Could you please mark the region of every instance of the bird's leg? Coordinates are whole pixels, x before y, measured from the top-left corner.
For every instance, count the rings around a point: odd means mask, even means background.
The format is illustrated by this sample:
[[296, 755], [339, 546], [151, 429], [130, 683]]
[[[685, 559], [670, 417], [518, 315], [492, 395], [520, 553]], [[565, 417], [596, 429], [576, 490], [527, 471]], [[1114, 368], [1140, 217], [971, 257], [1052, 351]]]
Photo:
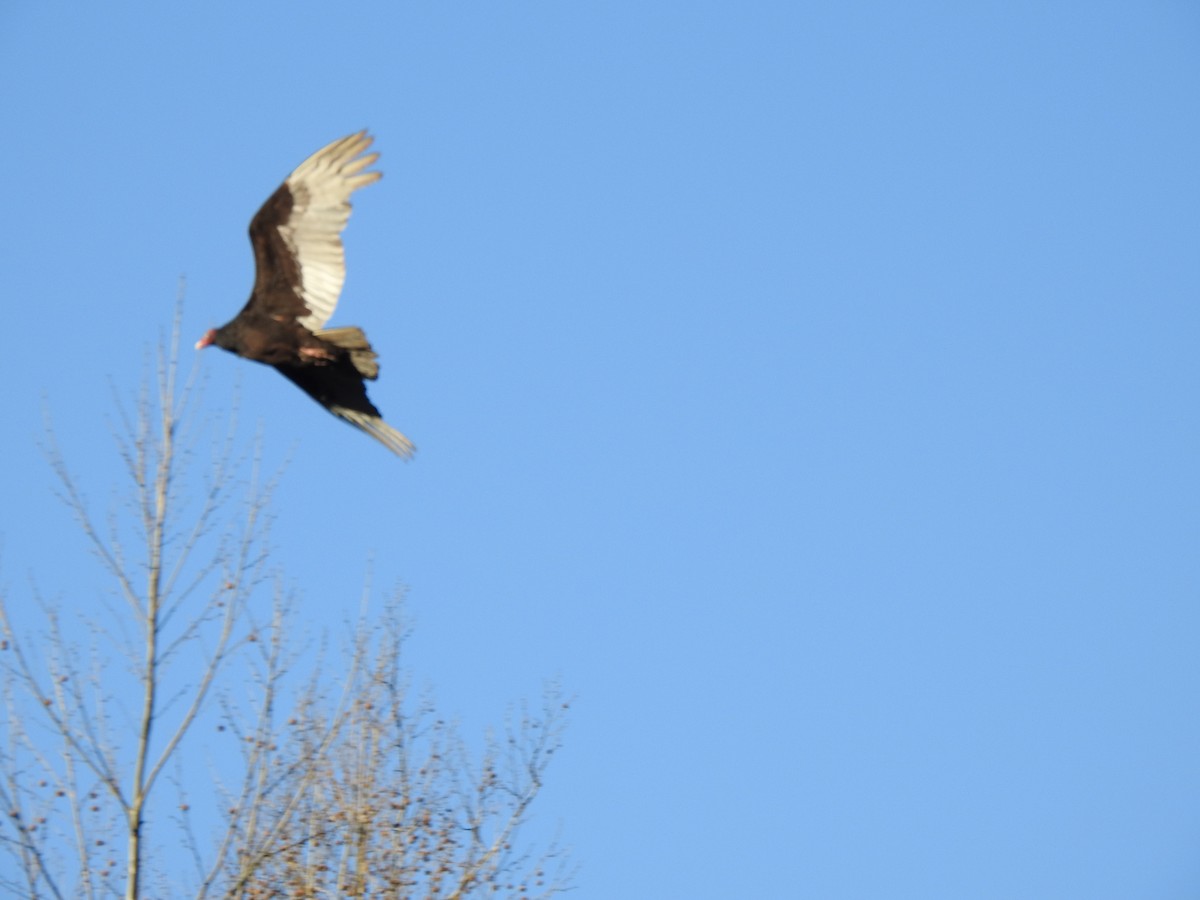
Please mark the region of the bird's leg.
[[299, 348], [299, 355], [305, 362], [313, 362], [317, 364], [321, 364], [336, 361], [336, 355], [327, 348], [320, 346], [303, 346]]

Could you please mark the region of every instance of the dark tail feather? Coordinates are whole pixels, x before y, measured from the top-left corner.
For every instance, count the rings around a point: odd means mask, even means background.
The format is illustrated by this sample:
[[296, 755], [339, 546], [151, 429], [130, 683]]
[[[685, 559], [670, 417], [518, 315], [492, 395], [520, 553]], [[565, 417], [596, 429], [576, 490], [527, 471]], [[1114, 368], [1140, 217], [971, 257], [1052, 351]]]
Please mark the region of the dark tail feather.
[[410, 459], [415, 451], [415, 447], [407, 437], [384, 422], [381, 417], [334, 404], [328, 408], [334, 414], [375, 438], [395, 453], [405, 459]]

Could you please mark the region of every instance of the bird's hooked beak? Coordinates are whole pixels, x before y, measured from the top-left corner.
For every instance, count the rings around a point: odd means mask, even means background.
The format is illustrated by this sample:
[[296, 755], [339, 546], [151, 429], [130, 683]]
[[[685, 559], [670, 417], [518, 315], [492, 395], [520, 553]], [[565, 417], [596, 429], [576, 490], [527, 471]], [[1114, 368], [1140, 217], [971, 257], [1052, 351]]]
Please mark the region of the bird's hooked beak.
[[198, 350], [202, 349], [214, 343], [216, 334], [216, 329], [210, 329], [195, 343], [195, 349]]

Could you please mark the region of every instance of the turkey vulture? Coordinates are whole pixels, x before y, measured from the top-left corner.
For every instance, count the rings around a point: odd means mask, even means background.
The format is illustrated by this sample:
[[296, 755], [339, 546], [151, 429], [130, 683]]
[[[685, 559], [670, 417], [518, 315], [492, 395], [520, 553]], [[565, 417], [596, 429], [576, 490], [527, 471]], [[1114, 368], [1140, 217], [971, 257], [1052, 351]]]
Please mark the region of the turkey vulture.
[[235, 318], [220, 328], [208, 330], [195, 346], [198, 350], [213, 344], [242, 357], [272, 366], [332, 413], [370, 435], [404, 458], [412, 457], [415, 447], [404, 435], [387, 425], [367, 396], [364, 379], [375, 380], [378, 374], [377, 356], [360, 327], [324, 328], [336, 308], [345, 276], [344, 255], [340, 234], [349, 220], [351, 192], [380, 179], [381, 171], [363, 171], [377, 160], [379, 153], [362, 155], [374, 139], [364, 131], [337, 140], [312, 155], [294, 171], [255, 214], [249, 230], [256, 266], [255, 283], [248, 302]]

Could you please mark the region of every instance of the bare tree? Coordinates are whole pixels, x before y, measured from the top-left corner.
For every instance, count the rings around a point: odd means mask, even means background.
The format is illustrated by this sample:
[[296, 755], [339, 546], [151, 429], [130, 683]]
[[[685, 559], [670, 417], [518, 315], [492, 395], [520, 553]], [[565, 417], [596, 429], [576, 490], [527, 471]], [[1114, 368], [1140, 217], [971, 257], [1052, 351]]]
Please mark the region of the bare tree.
[[463, 741], [428, 701], [412, 704], [400, 661], [404, 632], [398, 606], [392, 605], [373, 630], [357, 629], [352, 654], [354, 676], [338, 703], [321, 697], [315, 683], [309, 687], [279, 733], [268, 740], [250, 740], [257, 772], [309, 771], [298, 792], [291, 776], [277, 780], [284, 788], [255, 793], [253, 803], [261, 815], [229, 822], [240, 851], [225, 861], [230, 898], [345, 897], [463, 898], [473, 896], [550, 897], [570, 880], [565, 854], [554, 846], [537, 855], [517, 850], [516, 837], [560, 743], [568, 705], [555, 685], [546, 688], [540, 709], [532, 713], [527, 706], [505, 728], [503, 739], [490, 739], [481, 760], [474, 764]]
[[[537, 855], [518, 849], [517, 835], [560, 740], [566, 705], [551, 691], [539, 715], [523, 714], [499, 742], [491, 740], [478, 763], [428, 702], [411, 704], [400, 664], [404, 626], [396, 603], [376, 622], [362, 614], [331, 666], [342, 674], [332, 687], [293, 639], [292, 599], [268, 553], [268, 508], [273, 480], [261, 481], [257, 454], [237, 453], [234, 420], [204, 453], [194, 410], [198, 395], [195, 374], [179, 377], [177, 313], [170, 339], [159, 350], [156, 372], [129, 416], [119, 403], [118, 452], [130, 500], [99, 521], [52, 439], [47, 453], [62, 496], [113, 587], [100, 617], [39, 597], [42, 632], [23, 630], [0, 593], [0, 672], [6, 726], [0, 746], [0, 848], [16, 865], [0, 866], [0, 887], [7, 895], [29, 897], [389, 897], [550, 896], [568, 883], [562, 855], [555, 847]], [[214, 736], [238, 742], [237, 764], [203, 757]], [[191, 867], [162, 864], [177, 857], [185, 847]]]

